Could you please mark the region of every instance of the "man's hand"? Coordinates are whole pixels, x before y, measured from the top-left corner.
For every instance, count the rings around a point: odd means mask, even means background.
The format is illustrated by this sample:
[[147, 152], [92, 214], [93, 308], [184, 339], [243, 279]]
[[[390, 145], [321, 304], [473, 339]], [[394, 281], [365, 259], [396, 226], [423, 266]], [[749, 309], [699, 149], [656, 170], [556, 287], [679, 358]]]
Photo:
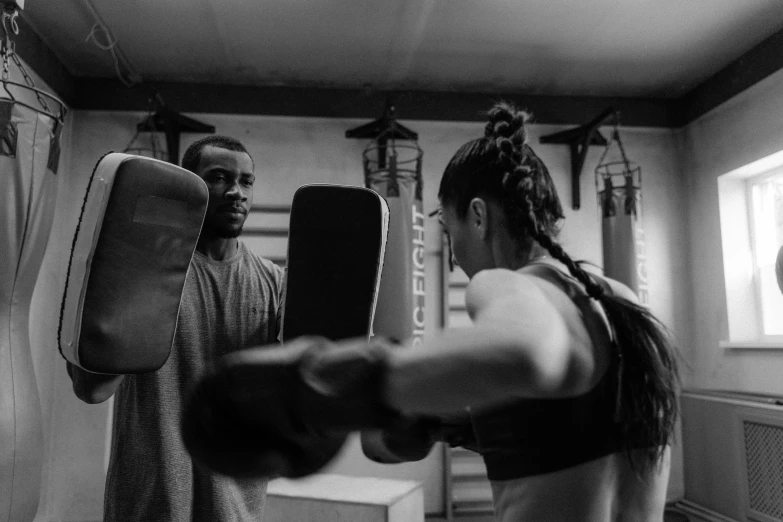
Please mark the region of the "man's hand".
[[112, 374], [100, 374], [86, 371], [71, 363], [66, 360], [66, 367], [69, 377], [71, 378], [74, 392], [79, 399], [89, 404], [96, 404], [104, 402], [114, 394], [119, 386], [124, 376]]

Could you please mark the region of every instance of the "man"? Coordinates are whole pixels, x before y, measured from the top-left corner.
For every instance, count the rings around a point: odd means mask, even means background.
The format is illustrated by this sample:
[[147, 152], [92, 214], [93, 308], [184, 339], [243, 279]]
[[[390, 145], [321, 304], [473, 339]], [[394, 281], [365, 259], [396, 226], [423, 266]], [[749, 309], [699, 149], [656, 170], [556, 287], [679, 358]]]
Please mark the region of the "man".
[[182, 444], [180, 433], [181, 402], [187, 391], [215, 358], [235, 350], [271, 343], [277, 339], [280, 321], [283, 270], [268, 260], [256, 256], [238, 239], [252, 203], [255, 178], [253, 160], [243, 145], [234, 139], [222, 136], [210, 136], [192, 144], [183, 155], [182, 166], [200, 176], [209, 187], [209, 201], [201, 234], [191, 263], [183, 292], [174, 342], [169, 360], [158, 371], [146, 374], [118, 376], [93, 374], [68, 364], [75, 394], [86, 403], [99, 403], [116, 394], [113, 440], [105, 494], [105, 521], [258, 521], [262, 517], [266, 491], [266, 481], [238, 481], [212, 473], [192, 461]]

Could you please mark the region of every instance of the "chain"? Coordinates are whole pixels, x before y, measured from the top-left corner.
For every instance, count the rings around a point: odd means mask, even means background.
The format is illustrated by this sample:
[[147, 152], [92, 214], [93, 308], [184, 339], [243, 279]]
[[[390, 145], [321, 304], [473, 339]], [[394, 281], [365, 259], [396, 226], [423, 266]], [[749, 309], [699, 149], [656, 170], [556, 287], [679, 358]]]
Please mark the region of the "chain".
[[2, 26], [5, 33], [1, 50], [3, 63], [2, 78], [3, 81], [9, 81], [10, 76], [9, 65], [9, 56], [20, 70], [27, 85], [34, 91], [39, 102], [46, 112], [51, 112], [45, 99], [37, 89], [34, 81], [18, 57], [15, 52], [15, 43], [11, 38], [7, 23], [10, 22], [11, 26], [10, 31], [14, 34], [19, 34], [18, 25], [16, 20], [18, 16], [18, 10], [14, 9], [5, 8], [2, 15]]
[[13, 53], [13, 46], [10, 55], [14, 62], [19, 69], [22, 74], [27, 85], [35, 90], [36, 96], [39, 102], [47, 112], [51, 112], [46, 101], [42, 95], [37, 90], [33, 79], [28, 72], [18, 57], [14, 51]]
[[2, 15], [2, 26], [4, 33], [1, 52], [2, 53], [3, 63], [2, 80], [7, 81], [10, 75], [9, 70], [9, 62], [8, 60], [9, 54], [13, 52], [12, 47], [12, 41], [9, 33], [8, 22], [11, 22], [11, 29], [16, 35], [18, 32], [18, 27], [15, 19], [19, 12], [4, 7]]
[[612, 139], [613, 141], [613, 136], [612, 136], [602, 152], [597, 164], [596, 171], [597, 171], [599, 167], [603, 166], [605, 159], [611, 145]]
[[[630, 163], [626, 155], [625, 150], [619, 135], [619, 117], [616, 112], [614, 122], [612, 135], [603, 152], [598, 162], [599, 166], [603, 165], [608, 152], [613, 141], [617, 143], [625, 169], [627, 176], [631, 170]], [[607, 175], [609, 174], [607, 170]]]
[[625, 165], [626, 172], [630, 173], [631, 169], [629, 160], [627, 158], [624, 147], [620, 138], [618, 124], [615, 120], [614, 132], [613, 136], [617, 143], [621, 153], [622, 159]]
[[9, 80], [9, 59], [8, 61], [10, 39], [6, 36], [3, 40], [1, 52], [3, 61], [2, 80], [5, 81]]

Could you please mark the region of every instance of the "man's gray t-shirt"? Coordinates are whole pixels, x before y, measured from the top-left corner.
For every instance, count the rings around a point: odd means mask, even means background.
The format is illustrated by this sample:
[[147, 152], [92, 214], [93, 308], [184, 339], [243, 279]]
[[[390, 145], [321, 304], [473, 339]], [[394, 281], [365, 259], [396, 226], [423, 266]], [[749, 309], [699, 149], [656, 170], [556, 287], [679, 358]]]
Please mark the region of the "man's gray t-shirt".
[[180, 434], [182, 404], [186, 393], [215, 358], [238, 349], [276, 342], [280, 323], [283, 270], [268, 260], [256, 256], [240, 241], [238, 254], [229, 259], [217, 262], [196, 252], [191, 262], [183, 293], [175, 338], [170, 357], [164, 366], [156, 372], [125, 376], [115, 395], [114, 430], [105, 496], [105, 522], [209, 521], [224, 522], [260, 521], [263, 513], [267, 485], [265, 481], [238, 481], [214, 474], [193, 462], [183, 446]]

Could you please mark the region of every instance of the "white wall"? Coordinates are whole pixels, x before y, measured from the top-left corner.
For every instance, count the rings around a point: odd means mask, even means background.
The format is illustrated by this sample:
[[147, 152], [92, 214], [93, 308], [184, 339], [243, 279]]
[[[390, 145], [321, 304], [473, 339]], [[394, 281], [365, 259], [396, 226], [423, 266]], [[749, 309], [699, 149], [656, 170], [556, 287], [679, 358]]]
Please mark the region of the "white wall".
[[719, 218], [717, 177], [721, 175], [783, 149], [783, 71], [778, 71], [690, 124], [681, 131], [683, 147], [683, 169], [686, 179], [688, 235], [691, 239], [688, 249], [690, 264], [684, 295], [688, 299], [692, 325], [687, 331], [688, 357], [692, 367], [686, 383], [692, 387], [783, 394], [783, 351], [746, 351], [721, 349], [718, 342], [728, 340], [727, 317], [720, 222]]

